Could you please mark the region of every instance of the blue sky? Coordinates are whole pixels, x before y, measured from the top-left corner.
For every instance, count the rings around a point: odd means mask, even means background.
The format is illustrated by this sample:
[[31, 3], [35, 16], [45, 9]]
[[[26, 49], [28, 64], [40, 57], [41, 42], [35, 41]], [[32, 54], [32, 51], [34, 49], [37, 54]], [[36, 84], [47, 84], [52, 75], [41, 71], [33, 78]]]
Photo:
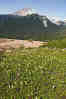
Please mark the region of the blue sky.
[[23, 8], [31, 8], [36, 9], [36, 11], [44, 15], [53, 16], [60, 17], [62, 19], [66, 19], [66, 0], [0, 0], [0, 14], [6, 14], [11, 13]]

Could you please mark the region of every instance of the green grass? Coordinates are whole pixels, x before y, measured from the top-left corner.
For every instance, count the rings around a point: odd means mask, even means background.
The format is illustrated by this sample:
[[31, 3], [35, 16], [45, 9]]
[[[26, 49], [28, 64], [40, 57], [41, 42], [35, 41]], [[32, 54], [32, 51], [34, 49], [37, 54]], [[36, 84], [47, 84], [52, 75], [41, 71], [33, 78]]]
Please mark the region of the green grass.
[[66, 98], [66, 50], [58, 49], [54, 50], [47, 48], [34, 48], [32, 49], [21, 49], [15, 50], [9, 53], [6, 53], [6, 52], [1, 55], [0, 56], [0, 99], [2, 96], [2, 99], [16, 99], [12, 96], [15, 96], [16, 98], [17, 99], [22, 99], [22, 97], [26, 97], [28, 99], [28, 96], [31, 96], [35, 98], [36, 95], [38, 99], [39, 99], [41, 95], [43, 98], [44, 99], [63, 99], [62, 96], [65, 96]]
[[48, 42], [48, 47], [50, 47], [55, 48], [53, 47], [60, 48], [66, 48], [66, 36], [65, 38], [54, 40]]

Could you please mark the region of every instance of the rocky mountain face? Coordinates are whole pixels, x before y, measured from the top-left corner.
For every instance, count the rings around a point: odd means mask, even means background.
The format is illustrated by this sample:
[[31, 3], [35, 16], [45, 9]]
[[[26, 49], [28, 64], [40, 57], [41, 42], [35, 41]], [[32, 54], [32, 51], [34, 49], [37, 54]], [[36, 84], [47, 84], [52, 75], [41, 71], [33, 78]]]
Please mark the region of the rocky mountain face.
[[56, 37], [56, 33], [59, 29], [59, 26], [51, 22], [46, 16], [42, 16], [35, 13], [30, 14], [22, 13], [19, 11], [21, 14], [21, 16], [19, 13], [16, 15], [11, 14], [13, 15], [0, 15], [0, 36], [3, 37], [13, 38], [20, 39], [27, 39], [38, 40], [42, 41], [51, 39], [55, 39]]

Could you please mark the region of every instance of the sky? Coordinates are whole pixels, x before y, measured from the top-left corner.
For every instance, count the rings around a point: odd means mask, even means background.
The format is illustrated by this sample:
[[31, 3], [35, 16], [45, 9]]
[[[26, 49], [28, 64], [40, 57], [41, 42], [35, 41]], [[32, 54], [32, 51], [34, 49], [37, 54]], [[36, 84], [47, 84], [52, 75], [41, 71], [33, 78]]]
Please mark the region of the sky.
[[40, 13], [40, 14], [49, 16], [51, 18], [52, 17], [58, 19], [63, 19], [61, 20], [66, 19], [66, 0], [0, 0], [0, 14], [5, 14], [12, 13], [23, 8], [31, 8], [36, 10], [36, 12]]

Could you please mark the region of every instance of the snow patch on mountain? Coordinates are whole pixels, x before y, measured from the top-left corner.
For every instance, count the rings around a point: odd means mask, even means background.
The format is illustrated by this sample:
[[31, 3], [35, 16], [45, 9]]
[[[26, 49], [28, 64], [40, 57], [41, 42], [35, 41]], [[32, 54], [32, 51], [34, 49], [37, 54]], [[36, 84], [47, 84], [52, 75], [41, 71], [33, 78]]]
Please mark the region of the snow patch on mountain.
[[25, 16], [33, 14], [37, 13], [36, 12], [36, 10], [34, 9], [29, 8], [26, 8], [22, 9], [18, 11], [15, 12], [14, 15]]
[[44, 16], [42, 19], [43, 19], [43, 23], [45, 28], [49, 27], [48, 26], [47, 21], [47, 17]]

